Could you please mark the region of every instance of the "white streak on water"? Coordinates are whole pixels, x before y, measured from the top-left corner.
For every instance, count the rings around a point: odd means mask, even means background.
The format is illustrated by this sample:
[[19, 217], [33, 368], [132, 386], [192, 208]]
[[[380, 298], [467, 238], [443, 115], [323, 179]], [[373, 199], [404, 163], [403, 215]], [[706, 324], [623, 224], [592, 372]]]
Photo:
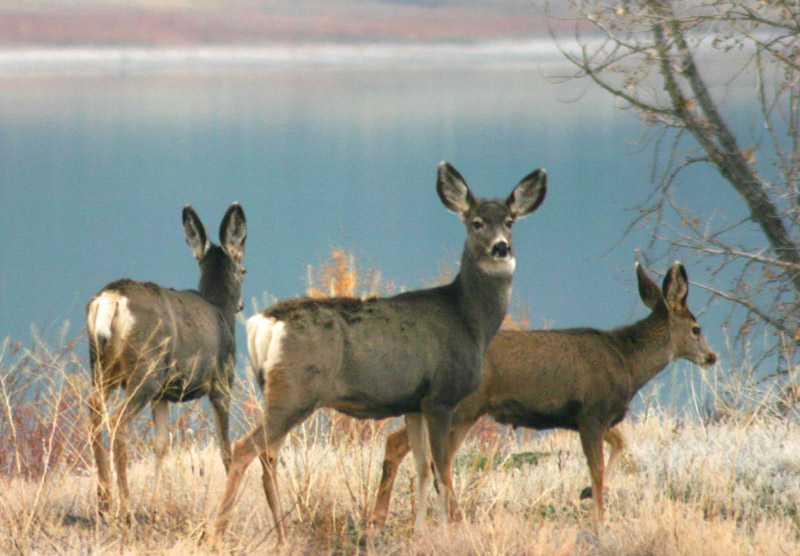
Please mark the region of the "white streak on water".
[[176, 47], [72, 47], [8, 48], [0, 49], [0, 75], [75, 74], [112, 74], [218, 70], [222, 69], [262, 67], [342, 67], [461, 66], [478, 64], [507, 65], [533, 65], [545, 61], [562, 62], [563, 56], [550, 38], [521, 42], [494, 42], [471, 44], [375, 44], [347, 45], [325, 44], [282, 46], [230, 46]]

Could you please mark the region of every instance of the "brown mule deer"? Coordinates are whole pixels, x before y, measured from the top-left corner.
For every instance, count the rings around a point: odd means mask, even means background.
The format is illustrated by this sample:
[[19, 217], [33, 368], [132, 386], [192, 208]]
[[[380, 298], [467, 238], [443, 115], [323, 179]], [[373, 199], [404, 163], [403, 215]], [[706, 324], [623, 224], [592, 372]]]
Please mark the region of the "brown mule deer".
[[263, 470], [263, 486], [279, 535], [283, 537], [275, 468], [277, 453], [287, 433], [319, 408], [329, 407], [354, 417], [378, 419], [405, 414], [420, 473], [420, 510], [417, 516], [418, 527], [423, 526], [426, 488], [430, 481], [428, 447], [432, 455], [443, 498], [448, 495], [449, 478], [445, 473], [445, 448], [453, 407], [478, 386], [485, 349], [506, 314], [515, 262], [511, 240], [511, 224], [534, 211], [545, 200], [546, 174], [540, 169], [525, 177], [505, 200], [476, 200], [459, 173], [450, 164], [441, 163], [438, 170], [437, 191], [444, 206], [460, 216], [467, 230], [459, 273], [450, 285], [403, 293], [393, 297], [362, 300], [342, 298], [293, 300], [282, 302], [247, 321], [248, 350], [264, 396], [263, 420], [244, 438], [236, 442], [224, 495], [219, 510], [212, 542], [223, 536], [238, 486], [248, 465], [259, 455]]
[[[486, 413], [500, 423], [537, 429], [562, 428], [578, 431], [589, 468], [592, 487], [583, 491], [594, 499], [594, 521], [596, 529], [603, 523], [604, 439], [610, 446], [607, 477], [625, 443], [622, 433], [613, 427], [623, 419], [633, 395], [672, 361], [682, 357], [704, 367], [716, 363], [716, 357], [707, 344], [693, 315], [687, 307], [688, 283], [685, 268], [677, 262], [668, 270], [660, 290], [637, 263], [636, 268], [640, 298], [651, 311], [650, 315], [634, 324], [607, 332], [590, 328], [538, 331], [499, 331], [487, 350], [484, 377], [479, 389], [460, 402], [453, 415], [446, 462], [449, 467], [457, 450], [476, 421]], [[373, 527], [382, 528], [387, 517], [393, 484], [400, 464], [410, 448], [406, 428], [390, 434], [387, 438], [381, 483], [370, 522]]]
[[220, 226], [221, 247], [210, 242], [198, 216], [189, 205], [182, 210], [186, 240], [200, 266], [199, 290], [175, 291], [151, 283], [123, 279], [107, 285], [87, 305], [87, 322], [92, 380], [92, 391], [89, 398], [92, 446], [98, 471], [98, 501], [101, 512], [108, 511], [111, 503], [109, 458], [102, 438], [108, 397], [118, 386], [126, 389], [122, 401], [109, 419], [109, 435], [112, 444], [120, 499], [120, 514], [129, 520], [129, 494], [127, 486], [127, 442], [129, 425], [147, 404], [152, 404], [155, 433], [154, 449], [156, 458], [155, 491], [158, 487], [162, 460], [167, 448], [167, 402], [182, 402], [208, 396], [214, 410], [217, 436], [226, 471], [230, 462], [229, 419], [230, 395], [235, 373], [235, 314], [241, 310], [241, 290], [244, 268], [241, 264], [247, 231], [244, 212], [238, 203], [233, 203], [226, 212]]

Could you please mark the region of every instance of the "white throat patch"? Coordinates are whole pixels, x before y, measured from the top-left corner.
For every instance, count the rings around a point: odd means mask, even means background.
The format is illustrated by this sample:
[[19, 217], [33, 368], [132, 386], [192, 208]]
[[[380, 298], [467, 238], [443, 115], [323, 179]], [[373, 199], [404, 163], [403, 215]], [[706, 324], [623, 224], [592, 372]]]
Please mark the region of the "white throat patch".
[[482, 261], [480, 265], [483, 271], [491, 275], [499, 275], [508, 276], [513, 275], [514, 271], [515, 271], [516, 261], [513, 255], [499, 260], [491, 259]]

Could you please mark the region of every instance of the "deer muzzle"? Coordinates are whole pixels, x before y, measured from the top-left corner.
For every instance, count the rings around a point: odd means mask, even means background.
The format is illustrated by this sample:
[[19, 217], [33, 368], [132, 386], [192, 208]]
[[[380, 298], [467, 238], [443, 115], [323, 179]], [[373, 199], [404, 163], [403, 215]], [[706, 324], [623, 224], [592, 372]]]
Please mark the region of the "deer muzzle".
[[495, 258], [501, 259], [505, 258], [509, 256], [511, 251], [510, 245], [506, 241], [502, 240], [494, 244], [491, 251], [491, 255]]

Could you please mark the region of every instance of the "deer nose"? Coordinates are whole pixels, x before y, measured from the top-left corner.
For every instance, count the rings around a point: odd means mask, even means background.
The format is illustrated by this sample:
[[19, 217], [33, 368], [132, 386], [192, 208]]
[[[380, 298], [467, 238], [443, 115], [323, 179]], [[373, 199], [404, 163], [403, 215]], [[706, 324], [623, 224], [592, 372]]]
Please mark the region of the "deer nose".
[[510, 252], [510, 248], [509, 244], [505, 241], [497, 241], [492, 248], [491, 254], [495, 257], [504, 258], [508, 256]]
[[716, 363], [717, 359], [716, 355], [713, 352], [706, 355], [705, 360], [705, 364], [711, 366], [709, 365], [713, 365]]

